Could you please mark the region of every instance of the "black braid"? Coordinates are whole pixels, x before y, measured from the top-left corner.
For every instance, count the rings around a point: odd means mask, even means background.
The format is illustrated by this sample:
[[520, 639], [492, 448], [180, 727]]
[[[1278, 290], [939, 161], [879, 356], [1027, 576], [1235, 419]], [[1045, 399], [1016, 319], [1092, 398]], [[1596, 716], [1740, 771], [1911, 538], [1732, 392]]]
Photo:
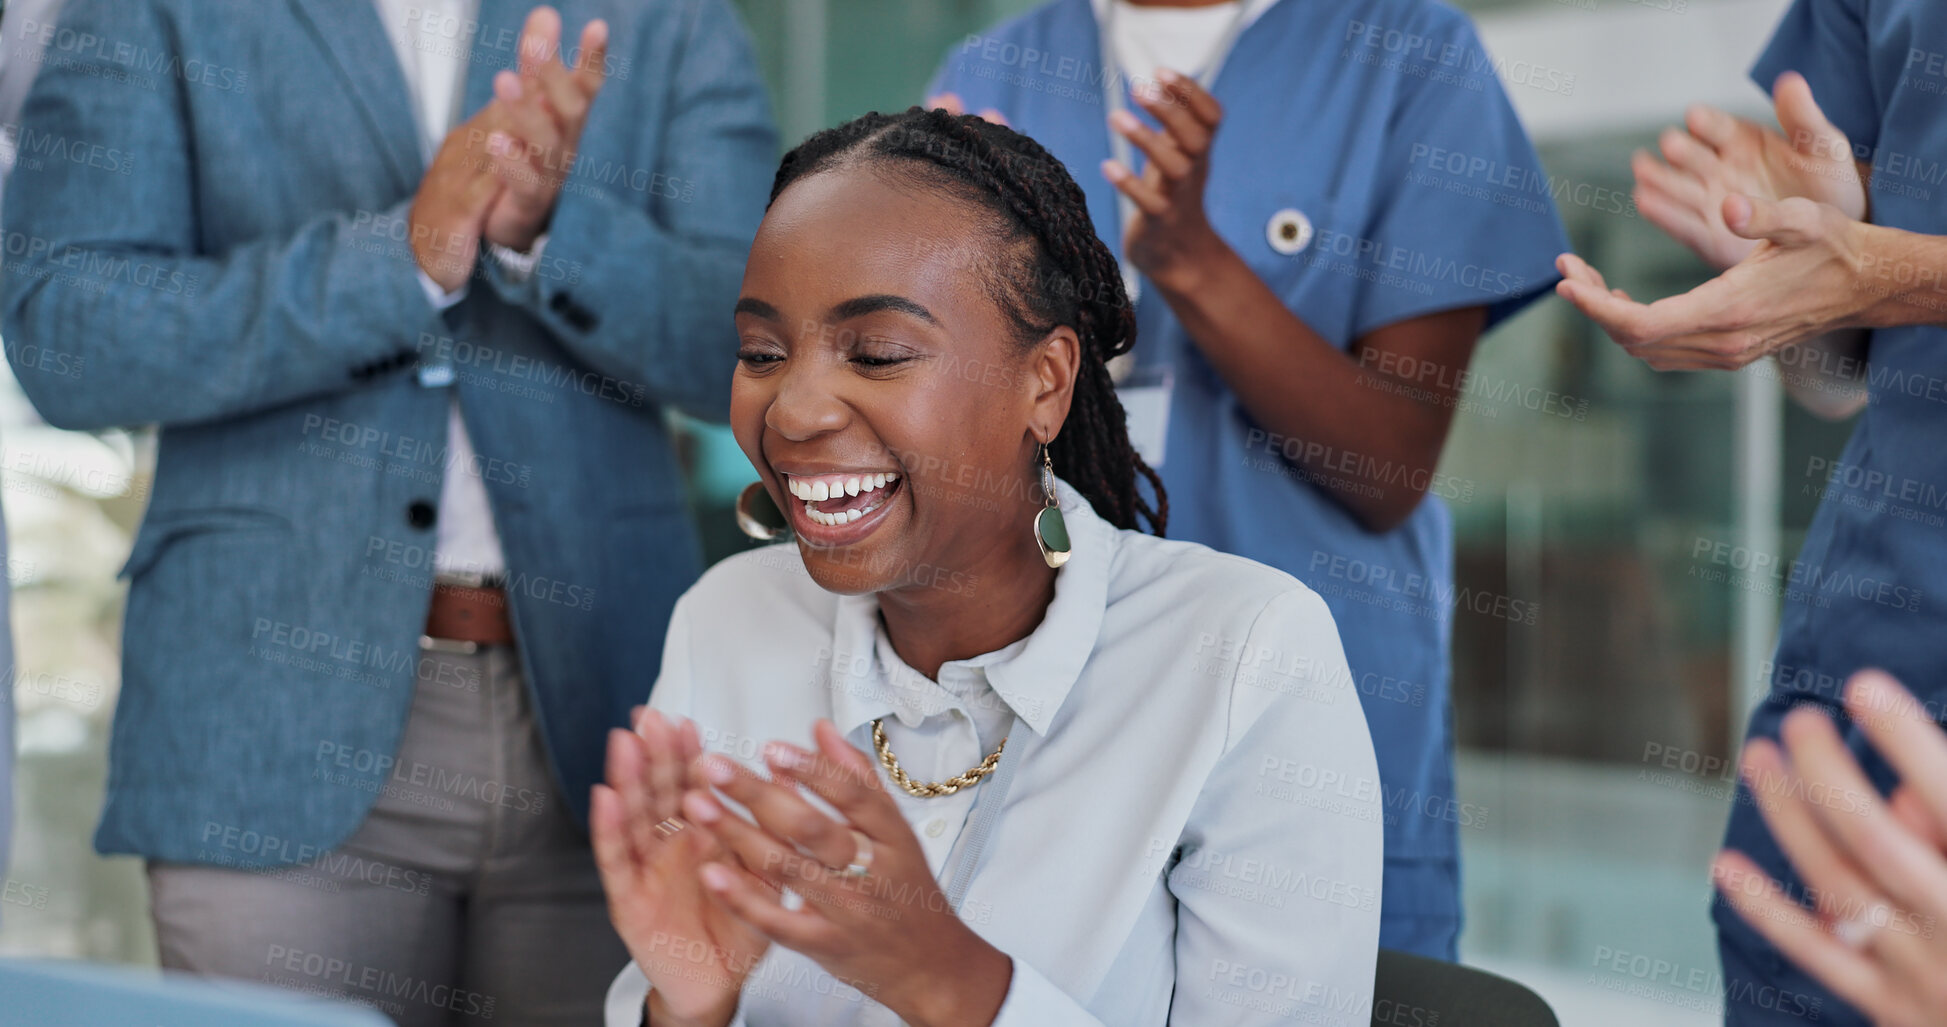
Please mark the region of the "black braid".
[[[874, 112], [813, 135], [784, 156], [771, 189], [772, 202], [796, 180], [833, 167], [856, 162], [946, 185], [1000, 217], [1004, 239], [1025, 243], [986, 262], [990, 288], [1026, 346], [1063, 324], [1074, 328], [1081, 342], [1081, 361], [1068, 419], [1048, 448], [1057, 473], [1077, 488], [1104, 519], [1123, 529], [1137, 529], [1139, 515], [1157, 536], [1164, 535], [1169, 505], [1160, 477], [1135, 453], [1106, 362], [1132, 348], [1137, 328], [1116, 260], [1094, 231], [1083, 192], [1059, 161], [1032, 139], [979, 118], [914, 107], [896, 116]], [[1138, 476], [1147, 480], [1156, 499], [1153, 507], [1138, 491]]]

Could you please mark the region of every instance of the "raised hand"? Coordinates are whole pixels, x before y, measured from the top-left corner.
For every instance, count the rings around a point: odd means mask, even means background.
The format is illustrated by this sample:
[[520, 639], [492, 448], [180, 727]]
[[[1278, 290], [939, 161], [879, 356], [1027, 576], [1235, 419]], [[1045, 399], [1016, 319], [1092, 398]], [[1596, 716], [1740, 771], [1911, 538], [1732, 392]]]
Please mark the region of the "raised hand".
[[504, 126], [506, 110], [498, 104], [490, 104], [446, 136], [420, 184], [409, 211], [409, 241], [420, 270], [449, 293], [466, 283], [472, 272], [490, 211], [506, 189], [504, 182], [493, 172], [486, 145]]
[[1220, 103], [1191, 78], [1164, 68], [1157, 73], [1157, 87], [1135, 89], [1135, 101], [1159, 121], [1162, 130], [1152, 131], [1130, 112], [1118, 111], [1110, 116], [1109, 128], [1127, 139], [1149, 158], [1141, 175], [1118, 160], [1103, 161], [1102, 172], [1111, 184], [1133, 201], [1137, 212], [1123, 230], [1124, 250], [1134, 265], [1168, 291], [1179, 273], [1206, 267], [1211, 253], [1227, 248], [1208, 221], [1204, 205], [1204, 192], [1209, 172], [1210, 147], [1223, 115]]
[[1688, 133], [1667, 129], [1658, 140], [1663, 161], [1642, 150], [1631, 159], [1637, 183], [1633, 198], [1644, 217], [1721, 270], [1734, 265], [1757, 249], [1757, 242], [1728, 228], [1722, 214], [1725, 199], [1736, 194], [1771, 201], [1800, 197], [1833, 206], [1853, 220], [1864, 220], [1867, 210], [1867, 191], [1847, 136], [1825, 117], [1805, 79], [1793, 71], [1779, 77], [1774, 88], [1775, 110], [1782, 132], [1704, 105], [1691, 108], [1685, 117]]
[[504, 128], [483, 143], [493, 170], [506, 187], [488, 213], [484, 233], [489, 242], [525, 252], [548, 226], [561, 190], [572, 171], [589, 111], [606, 78], [608, 28], [604, 20], [592, 20], [582, 29], [578, 65], [570, 70], [561, 49], [562, 22], [558, 13], [548, 6], [535, 7], [526, 20], [518, 48], [518, 71], [502, 71], [494, 78], [495, 106], [504, 108]]
[[703, 749], [694, 723], [674, 724], [650, 709], [636, 718], [636, 732], [612, 730], [607, 759], [607, 784], [593, 787], [590, 818], [593, 847], [615, 928], [651, 985], [652, 1023], [727, 1024], [736, 1009], [741, 986], [768, 948], [768, 939], [742, 923], [701, 889], [699, 869], [710, 862], [735, 861], [708, 831], [699, 830], [678, 815], [684, 788], [706, 786], [692, 774]]
[[[989, 1024], [999, 1009], [1011, 979], [1012, 961], [973, 932], [948, 904], [931, 871], [921, 845], [865, 755], [847, 744], [829, 720], [815, 724], [818, 753], [775, 741], [764, 752], [773, 776], [769, 781], [720, 757], [706, 757], [701, 769], [715, 788], [750, 811], [751, 821], [733, 814], [709, 792], [692, 791], [684, 796], [683, 815], [715, 835], [735, 860], [715, 860], [702, 868], [703, 883], [715, 899], [769, 939], [808, 956], [839, 980], [847, 982], [915, 1024]], [[841, 816], [838, 820], [813, 807], [799, 791], [799, 786], [827, 802]], [[783, 887], [804, 899], [791, 910], [779, 898]], [[853, 865], [863, 866], [864, 874], [847, 874]]]
[[1886, 674], [1863, 670], [1848, 682], [1845, 698], [1848, 714], [1903, 780], [1891, 800], [1883, 802], [1828, 718], [1808, 708], [1788, 714], [1781, 731], [1783, 747], [1758, 739], [1748, 744], [1743, 767], [1752, 795], [1778, 843], [1808, 887], [1807, 905], [1791, 899], [1748, 856], [1731, 850], [1719, 854], [1712, 871], [1719, 890], [1740, 915], [1790, 959], [1883, 1027], [1919, 1027], [1947, 1022], [1947, 872], [1940, 825], [1947, 822], [1947, 738], [1925, 708]]
[[1644, 304], [1608, 287], [1600, 272], [1572, 253], [1558, 256], [1557, 268], [1564, 276], [1556, 291], [1602, 327], [1623, 349], [1657, 369], [1736, 369], [1786, 347], [1844, 328], [1872, 324], [1871, 310], [1884, 298], [1860, 272], [1867, 261], [1866, 226], [1833, 207], [1799, 197], [1777, 202], [1733, 196], [1724, 201], [1723, 217], [1731, 233], [1755, 246], [1750, 255], [1724, 273], [1686, 293]]

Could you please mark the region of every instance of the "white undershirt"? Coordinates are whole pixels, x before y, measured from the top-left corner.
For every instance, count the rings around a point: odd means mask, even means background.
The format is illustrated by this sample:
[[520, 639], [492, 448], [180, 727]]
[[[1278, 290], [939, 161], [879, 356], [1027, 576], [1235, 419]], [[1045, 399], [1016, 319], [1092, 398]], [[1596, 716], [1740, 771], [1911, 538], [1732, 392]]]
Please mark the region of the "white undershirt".
[[[451, 28], [474, 25], [478, 0], [376, 0], [380, 16], [399, 59], [412, 96], [422, 154], [427, 164], [458, 117], [470, 43], [463, 28], [456, 34]], [[482, 477], [472, 470], [480, 465], [467, 433], [456, 392], [449, 406], [449, 437], [437, 521], [435, 569], [443, 573], [494, 575], [505, 571], [505, 562]], [[421, 272], [421, 279], [436, 307], [451, 306], [464, 294], [464, 288], [448, 295]]]
[[[1242, 5], [1245, 9], [1244, 19], [1247, 26], [1278, 0], [1240, 0], [1198, 7], [1138, 5], [1124, 0], [1115, 0], [1114, 30], [1117, 61], [1124, 76], [1149, 82], [1160, 66], [1193, 76], [1199, 75], [1216, 55], [1213, 51]], [[1112, 0], [1092, 0], [1099, 21]]]

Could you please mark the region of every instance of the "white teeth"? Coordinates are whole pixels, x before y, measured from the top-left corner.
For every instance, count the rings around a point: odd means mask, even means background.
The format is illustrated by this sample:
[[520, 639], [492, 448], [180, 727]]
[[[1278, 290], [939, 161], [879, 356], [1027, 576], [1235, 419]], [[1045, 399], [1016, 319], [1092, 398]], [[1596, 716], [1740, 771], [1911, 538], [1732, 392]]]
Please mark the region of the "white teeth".
[[815, 523], [827, 526], [836, 526], [850, 523], [859, 520], [864, 514], [864, 510], [855, 509], [834, 513], [827, 513], [816, 509], [807, 501], [805, 509], [805, 515]]
[[870, 510], [863, 508], [829, 513], [817, 510], [813, 504], [829, 499], [839, 499], [871, 492], [888, 486], [899, 478], [898, 473], [876, 473], [830, 480], [808, 480], [786, 475], [786, 487], [792, 496], [805, 502], [805, 515], [815, 523], [828, 526], [837, 526], [857, 521]]

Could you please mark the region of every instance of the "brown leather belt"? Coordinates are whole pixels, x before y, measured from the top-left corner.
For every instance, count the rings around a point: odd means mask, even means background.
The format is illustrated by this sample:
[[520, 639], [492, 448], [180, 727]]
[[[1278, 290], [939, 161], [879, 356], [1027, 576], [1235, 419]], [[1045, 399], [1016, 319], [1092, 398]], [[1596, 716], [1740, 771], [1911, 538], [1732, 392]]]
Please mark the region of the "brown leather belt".
[[515, 639], [504, 590], [496, 587], [474, 587], [454, 584], [436, 583], [424, 633], [431, 640], [466, 643], [478, 646], [512, 644]]

